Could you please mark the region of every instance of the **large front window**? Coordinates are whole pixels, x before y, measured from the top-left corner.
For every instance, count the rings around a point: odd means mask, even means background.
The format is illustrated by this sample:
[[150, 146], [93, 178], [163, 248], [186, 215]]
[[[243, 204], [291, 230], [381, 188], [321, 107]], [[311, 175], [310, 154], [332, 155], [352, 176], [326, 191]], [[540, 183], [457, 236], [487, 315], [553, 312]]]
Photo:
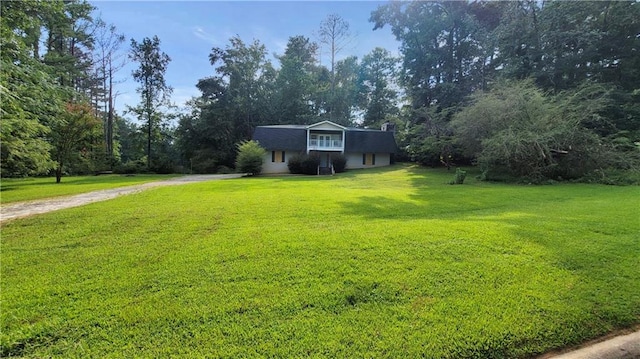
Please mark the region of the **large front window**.
[[340, 134], [310, 134], [310, 148], [331, 148], [333, 149], [342, 147], [342, 139]]

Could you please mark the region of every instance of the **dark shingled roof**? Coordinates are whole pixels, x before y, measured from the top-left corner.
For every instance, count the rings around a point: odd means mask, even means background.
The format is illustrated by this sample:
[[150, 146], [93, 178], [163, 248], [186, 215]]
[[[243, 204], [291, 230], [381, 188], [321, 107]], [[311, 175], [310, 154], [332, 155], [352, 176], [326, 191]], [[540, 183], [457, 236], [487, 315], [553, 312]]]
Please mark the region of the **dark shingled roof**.
[[260, 126], [255, 129], [252, 139], [258, 142], [264, 148], [268, 150], [304, 151], [306, 151], [306, 130], [305, 126]]
[[346, 132], [345, 152], [381, 153], [397, 153], [397, 146], [392, 132], [373, 130], [353, 129], [349, 128]]
[[[306, 151], [306, 125], [274, 125], [272, 126], [262, 126], [256, 127], [253, 135], [253, 139], [259, 142], [261, 146], [268, 150]], [[382, 153], [397, 153], [397, 146], [392, 132], [365, 129], [349, 128], [345, 130], [345, 152]]]

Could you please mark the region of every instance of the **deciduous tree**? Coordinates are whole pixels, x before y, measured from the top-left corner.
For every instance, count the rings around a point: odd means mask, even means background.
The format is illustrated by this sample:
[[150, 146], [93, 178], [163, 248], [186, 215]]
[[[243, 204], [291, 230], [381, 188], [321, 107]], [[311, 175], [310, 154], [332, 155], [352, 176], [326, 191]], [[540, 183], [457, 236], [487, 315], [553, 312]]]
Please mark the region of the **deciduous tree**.
[[354, 113], [358, 107], [358, 87], [359, 65], [357, 58], [354, 56], [350, 56], [337, 62], [335, 70], [333, 94], [329, 98], [330, 104], [328, 109], [330, 110], [329, 117], [335, 122], [344, 126], [354, 126]]
[[391, 116], [397, 115], [399, 111], [397, 105], [398, 101], [397, 84], [397, 68], [398, 60], [391, 56], [390, 52], [382, 48], [376, 48], [367, 54], [363, 59], [360, 65], [359, 88], [360, 107], [364, 109], [364, 113], [362, 125], [365, 127], [378, 128]]
[[304, 36], [296, 36], [290, 38], [284, 54], [278, 57], [280, 67], [276, 80], [276, 102], [275, 106], [276, 114], [275, 121], [284, 124], [305, 124], [310, 123], [316, 119], [317, 114], [314, 110], [314, 94], [319, 91], [318, 84], [314, 75], [316, 65], [317, 45]]
[[375, 23], [375, 30], [389, 24], [397, 40], [401, 42], [401, 52], [403, 57], [401, 82], [414, 108], [437, 106], [442, 109], [455, 106], [478, 86], [470, 81], [474, 79], [473, 73], [478, 67], [476, 62], [485, 60], [479, 50], [480, 45], [475, 36], [479, 26], [469, 10], [469, 3], [443, 1], [417, 2], [394, 2], [381, 7], [373, 13], [370, 20]]
[[101, 144], [102, 132], [101, 121], [94, 115], [94, 111], [89, 104], [81, 104], [68, 103], [58, 119], [52, 123], [50, 136], [51, 140], [53, 157], [56, 162], [55, 174], [57, 183], [60, 182], [65, 169], [77, 162], [88, 159], [96, 143]]
[[491, 173], [505, 171], [515, 176], [538, 180], [542, 178], [578, 178], [596, 169], [602, 169], [613, 165], [612, 160], [615, 156], [612, 152], [613, 148], [586, 126], [607, 104], [607, 90], [596, 84], [588, 84], [567, 92], [556, 95], [544, 93], [530, 81], [504, 83], [497, 85], [489, 92], [474, 95], [472, 104], [455, 115], [453, 125], [467, 155], [475, 157], [482, 166]]

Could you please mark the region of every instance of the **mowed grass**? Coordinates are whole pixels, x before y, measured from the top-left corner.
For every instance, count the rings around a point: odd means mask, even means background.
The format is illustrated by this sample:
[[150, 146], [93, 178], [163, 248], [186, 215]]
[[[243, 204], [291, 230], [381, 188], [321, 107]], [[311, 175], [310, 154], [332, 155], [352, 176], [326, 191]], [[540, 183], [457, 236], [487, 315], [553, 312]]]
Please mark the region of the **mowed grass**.
[[86, 176], [75, 176], [63, 177], [60, 183], [56, 183], [54, 177], [36, 178], [22, 178], [18, 179], [4, 178], [0, 181], [0, 200], [2, 204], [40, 199], [54, 197], [71, 195], [138, 184], [176, 177], [176, 175], [163, 175], [139, 174], [134, 176], [116, 175]]
[[2, 227], [1, 251], [2, 259], [1, 356], [48, 357], [266, 357], [525, 358], [640, 323], [640, 188], [576, 184], [533, 186], [480, 183], [469, 177], [463, 186], [446, 185], [454, 173], [401, 166], [378, 170], [356, 171], [332, 177], [247, 178], [160, 188], [100, 203], [11, 222]]

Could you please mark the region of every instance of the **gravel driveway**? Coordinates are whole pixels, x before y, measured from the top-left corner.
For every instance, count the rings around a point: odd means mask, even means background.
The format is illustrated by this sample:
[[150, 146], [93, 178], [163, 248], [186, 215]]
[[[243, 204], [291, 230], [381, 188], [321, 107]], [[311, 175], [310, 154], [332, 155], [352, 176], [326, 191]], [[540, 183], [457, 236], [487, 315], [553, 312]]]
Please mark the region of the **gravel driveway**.
[[222, 175], [190, 175], [181, 177], [177, 177], [165, 180], [118, 188], [96, 191], [65, 197], [59, 197], [11, 204], [1, 207], [0, 212], [0, 223], [4, 223], [11, 220], [49, 212], [62, 209], [80, 206], [91, 203], [111, 199], [120, 196], [139, 192], [156, 187], [176, 185], [214, 180], [237, 178], [244, 176], [244, 174], [226, 174]]

